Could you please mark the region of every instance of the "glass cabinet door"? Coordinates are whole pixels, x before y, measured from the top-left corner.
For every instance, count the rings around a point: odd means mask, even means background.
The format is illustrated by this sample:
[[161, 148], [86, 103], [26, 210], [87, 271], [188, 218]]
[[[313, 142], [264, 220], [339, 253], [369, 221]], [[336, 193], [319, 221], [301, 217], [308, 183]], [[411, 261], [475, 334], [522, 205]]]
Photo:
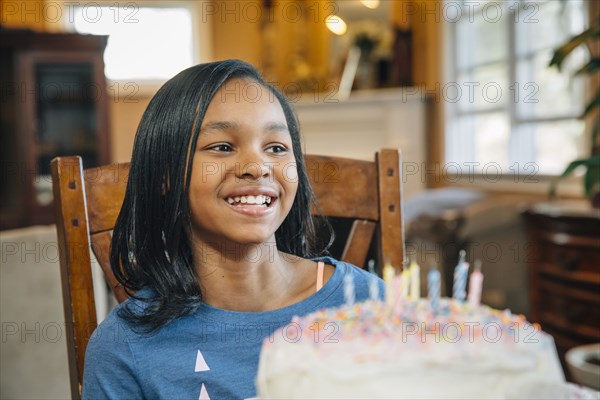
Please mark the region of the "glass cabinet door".
[[101, 94], [94, 80], [93, 65], [89, 63], [40, 63], [35, 66], [35, 79], [37, 83], [36, 96], [37, 131], [35, 139], [37, 150], [35, 157], [35, 163], [38, 175], [34, 181], [36, 201], [41, 205], [49, 205], [52, 201], [52, 192], [50, 174], [50, 162], [54, 157], [62, 155], [80, 155], [83, 160], [84, 168], [98, 165], [98, 133], [96, 104]]
[[103, 56], [108, 36], [46, 33], [23, 30], [0, 29], [0, 158], [2, 177], [0, 184], [0, 230], [10, 229], [54, 222], [53, 198], [50, 165], [52, 159], [59, 156], [81, 155], [85, 168], [109, 163], [108, 113]]

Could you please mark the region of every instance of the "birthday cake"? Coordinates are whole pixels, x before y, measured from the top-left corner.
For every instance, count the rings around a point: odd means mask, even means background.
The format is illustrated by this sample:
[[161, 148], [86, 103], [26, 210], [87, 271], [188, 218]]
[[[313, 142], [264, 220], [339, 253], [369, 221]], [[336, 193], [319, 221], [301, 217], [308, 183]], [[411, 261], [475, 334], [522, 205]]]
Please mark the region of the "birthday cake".
[[428, 299], [404, 300], [393, 304], [372, 300], [362, 303], [322, 310], [295, 320], [265, 340], [261, 353], [257, 381], [259, 398], [304, 399], [308, 398], [481, 399], [514, 399], [548, 390], [556, 395], [554, 388], [565, 383], [552, 337], [526, 321], [524, 317], [467, 302], [441, 298], [433, 305]]

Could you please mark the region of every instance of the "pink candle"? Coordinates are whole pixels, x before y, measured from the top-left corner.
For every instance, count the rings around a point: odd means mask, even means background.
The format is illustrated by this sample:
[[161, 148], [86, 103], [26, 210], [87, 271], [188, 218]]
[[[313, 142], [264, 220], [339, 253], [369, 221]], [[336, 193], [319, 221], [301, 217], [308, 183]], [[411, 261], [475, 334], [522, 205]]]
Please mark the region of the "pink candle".
[[396, 274], [393, 279], [393, 289], [394, 293], [393, 306], [393, 310], [394, 314], [399, 315], [401, 312], [401, 307], [403, 303], [402, 289], [403, 279], [402, 274]]
[[401, 281], [401, 296], [404, 300], [409, 298], [410, 289], [410, 285], [411, 275], [408, 268], [405, 268], [401, 273], [402, 280]]
[[483, 277], [481, 270], [481, 262], [482, 261], [478, 260], [475, 262], [474, 271], [470, 274], [469, 285], [468, 301], [471, 306], [476, 307], [480, 305], [481, 300]]

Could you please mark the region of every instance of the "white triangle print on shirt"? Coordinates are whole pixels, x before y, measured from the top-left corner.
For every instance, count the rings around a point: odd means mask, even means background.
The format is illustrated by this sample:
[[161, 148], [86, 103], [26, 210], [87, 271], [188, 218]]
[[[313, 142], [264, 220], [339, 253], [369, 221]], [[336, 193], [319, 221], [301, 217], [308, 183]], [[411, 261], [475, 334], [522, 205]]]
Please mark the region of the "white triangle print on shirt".
[[210, 400], [210, 398], [208, 394], [204, 384], [202, 384], [201, 391], [199, 396], [199, 400]]
[[195, 367], [195, 372], [198, 372], [209, 371], [210, 369], [205, 360], [200, 350], [198, 350], [197, 355]]

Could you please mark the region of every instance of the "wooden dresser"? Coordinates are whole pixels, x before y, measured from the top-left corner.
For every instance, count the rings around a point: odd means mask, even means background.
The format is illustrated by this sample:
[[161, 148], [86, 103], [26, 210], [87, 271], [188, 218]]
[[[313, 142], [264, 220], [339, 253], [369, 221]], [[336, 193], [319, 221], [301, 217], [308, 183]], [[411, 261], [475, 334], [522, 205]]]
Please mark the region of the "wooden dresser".
[[529, 319], [541, 324], [543, 330], [554, 336], [561, 360], [564, 366], [564, 356], [567, 350], [578, 345], [600, 342], [600, 210], [595, 210], [585, 204], [579, 205], [537, 204], [524, 211], [523, 215], [525, 219], [528, 233], [528, 251], [530, 298], [531, 303]]

